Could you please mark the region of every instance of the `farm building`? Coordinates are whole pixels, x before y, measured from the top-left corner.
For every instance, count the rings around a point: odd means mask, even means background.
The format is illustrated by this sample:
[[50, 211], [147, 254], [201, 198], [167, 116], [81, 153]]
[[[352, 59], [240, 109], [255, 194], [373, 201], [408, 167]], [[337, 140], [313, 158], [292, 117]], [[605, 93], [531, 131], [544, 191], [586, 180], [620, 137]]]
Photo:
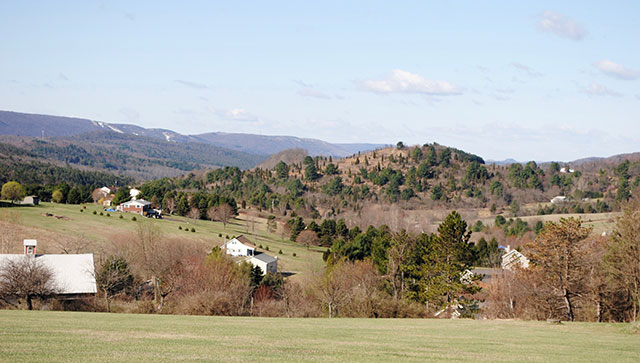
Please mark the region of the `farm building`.
[[37, 205], [39, 204], [39, 200], [38, 196], [33, 196], [27, 196], [23, 199], [22, 204], [31, 205]]
[[559, 204], [563, 203], [567, 201], [567, 197], [565, 196], [556, 196], [549, 201], [554, 204]]
[[37, 240], [24, 240], [24, 254], [0, 254], [0, 268], [11, 262], [18, 263], [25, 261], [33, 261], [44, 266], [51, 271], [53, 280], [52, 286], [56, 292], [54, 297], [62, 299], [73, 299], [95, 294], [97, 290], [96, 282], [94, 274], [94, 265], [93, 254], [37, 254]]
[[252, 264], [261, 268], [264, 274], [269, 273], [277, 273], [277, 264], [278, 260], [277, 257], [273, 257], [264, 253], [259, 252], [250, 258], [248, 261]]
[[256, 246], [247, 238], [241, 235], [228, 241], [221, 247], [226, 251], [226, 253], [231, 255], [235, 257], [240, 256], [254, 256]]
[[277, 272], [277, 257], [273, 257], [263, 252], [255, 252], [256, 246], [246, 237], [241, 235], [224, 243], [222, 247], [226, 252], [228, 254], [235, 257], [246, 257], [238, 262], [245, 260], [251, 263], [252, 265], [260, 267], [264, 273], [273, 273]]
[[507, 246], [505, 250], [505, 253], [502, 257], [501, 267], [505, 270], [511, 270], [517, 266], [524, 268], [528, 268], [529, 264], [529, 259], [518, 251]]
[[121, 211], [126, 212], [136, 213], [142, 215], [146, 215], [151, 209], [151, 202], [141, 199], [139, 200], [134, 200], [120, 204], [117, 210]]

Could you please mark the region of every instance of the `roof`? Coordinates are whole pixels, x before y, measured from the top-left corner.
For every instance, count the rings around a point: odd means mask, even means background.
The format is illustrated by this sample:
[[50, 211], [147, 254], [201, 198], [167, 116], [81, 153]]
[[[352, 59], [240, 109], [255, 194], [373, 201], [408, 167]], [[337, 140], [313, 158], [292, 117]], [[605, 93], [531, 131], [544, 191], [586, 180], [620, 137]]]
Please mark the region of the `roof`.
[[259, 253], [255, 255], [254, 254], [253, 258], [257, 259], [263, 262], [268, 263], [276, 262], [277, 260], [278, 259], [264, 253]]
[[[233, 238], [223, 243], [222, 246], [224, 248], [229, 244], [237, 242], [238, 243], [247, 247], [251, 249], [255, 249], [256, 247], [254, 244], [249, 241], [250, 242], [243, 242], [237, 238]], [[246, 238], [244, 239], [247, 241], [248, 241]]]
[[256, 246], [255, 244], [246, 237], [244, 235], [240, 235], [236, 237], [235, 238], [235, 239], [246, 245], [248, 245], [255, 248]]
[[133, 205], [133, 204], [142, 206], [151, 205], [151, 202], [147, 201], [143, 199], [138, 199], [140, 200], [134, 200], [122, 203], [122, 205]]
[[[94, 274], [94, 267], [93, 254], [44, 254], [35, 256], [36, 260], [51, 269], [55, 282], [56, 287], [59, 289], [59, 294], [75, 294], [96, 293], [97, 289]], [[21, 259], [34, 258], [23, 254], [0, 254], [0, 266], [7, 261], [20, 261]]]

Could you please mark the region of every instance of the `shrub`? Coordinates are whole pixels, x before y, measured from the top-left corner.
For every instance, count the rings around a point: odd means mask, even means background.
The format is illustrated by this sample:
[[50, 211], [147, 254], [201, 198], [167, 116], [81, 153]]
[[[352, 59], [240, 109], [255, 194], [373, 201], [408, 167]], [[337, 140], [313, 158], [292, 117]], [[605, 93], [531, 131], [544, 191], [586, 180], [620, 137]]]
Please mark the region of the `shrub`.
[[283, 254], [283, 251], [280, 249], [278, 253], [279, 254]]
[[106, 216], [109, 217], [110, 217], [110, 213], [107, 213]]
[[226, 239], [229, 240], [230, 239], [229, 235], [226, 235]]
[[123, 215], [119, 215], [119, 218], [122, 219], [123, 219]]
[[262, 249], [264, 247], [260, 244], [258, 247]]
[[296, 253], [295, 252], [291, 255], [294, 257], [296, 257]]
[[93, 214], [94, 215], [98, 214], [97, 213], [94, 209]]
[[222, 233], [218, 233], [220, 234], [217, 236], [221, 238], [222, 237]]
[[133, 221], [137, 221], [137, 220], [136, 216], [134, 216], [130, 219]]
[[182, 230], [182, 227], [180, 226], [177, 227], [179, 228], [177, 229]]
[[80, 212], [83, 212], [85, 210], [81, 209], [80, 208]]
[[269, 246], [266, 246], [265, 250], [268, 251], [269, 251]]
[[100, 212], [99, 215], [102, 216], [104, 215], [103, 212]]
[[191, 229], [191, 232], [196, 232], [195, 228], [193, 226]]

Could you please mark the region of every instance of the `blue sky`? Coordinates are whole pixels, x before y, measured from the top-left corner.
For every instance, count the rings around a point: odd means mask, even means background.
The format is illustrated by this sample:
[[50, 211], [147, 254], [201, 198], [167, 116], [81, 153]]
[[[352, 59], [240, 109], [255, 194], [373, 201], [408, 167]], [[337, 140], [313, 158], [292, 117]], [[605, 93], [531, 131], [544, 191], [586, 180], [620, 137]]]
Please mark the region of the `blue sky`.
[[454, 1], [322, 1], [218, 2], [108, 1], [100, 2], [0, 1], [0, 109], [80, 117], [103, 121], [171, 129], [185, 134], [215, 131], [279, 134], [318, 138], [332, 142], [421, 143], [434, 142], [457, 147], [489, 159], [562, 160], [640, 151], [640, 22], [640, 1], [591, 2], [587, 1]]

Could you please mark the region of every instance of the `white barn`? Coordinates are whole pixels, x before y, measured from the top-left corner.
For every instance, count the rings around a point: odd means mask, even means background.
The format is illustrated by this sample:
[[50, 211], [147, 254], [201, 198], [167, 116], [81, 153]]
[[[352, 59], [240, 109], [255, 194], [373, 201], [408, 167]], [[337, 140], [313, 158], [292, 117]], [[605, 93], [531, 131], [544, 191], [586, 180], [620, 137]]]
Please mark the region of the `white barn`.
[[37, 255], [36, 250], [37, 244], [36, 240], [24, 240], [24, 254], [0, 254], [0, 267], [10, 261], [19, 262], [25, 259], [35, 259], [35, 261], [47, 267], [52, 273], [54, 281], [53, 284], [57, 291], [56, 296], [60, 298], [70, 299], [97, 292], [96, 280], [95, 279], [93, 254], [43, 254]]

